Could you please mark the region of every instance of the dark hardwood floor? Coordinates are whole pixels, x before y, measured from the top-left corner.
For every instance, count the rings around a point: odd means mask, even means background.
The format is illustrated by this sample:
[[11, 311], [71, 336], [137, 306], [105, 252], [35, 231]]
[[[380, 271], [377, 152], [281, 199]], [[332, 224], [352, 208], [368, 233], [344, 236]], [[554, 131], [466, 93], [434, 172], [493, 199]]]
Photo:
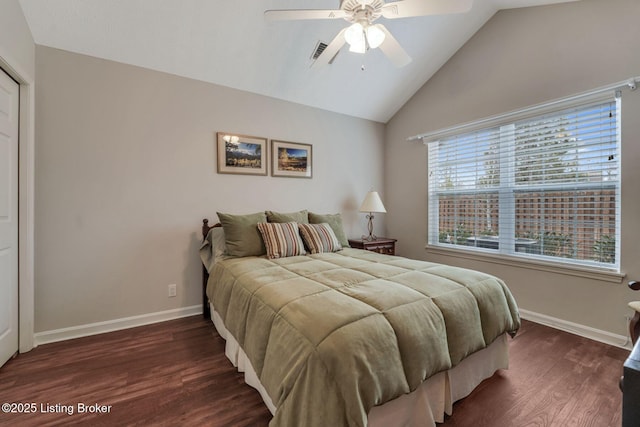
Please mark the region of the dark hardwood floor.
[[[0, 425], [25, 426], [80, 425], [129, 426], [266, 426], [271, 417], [256, 391], [243, 383], [243, 375], [238, 373], [224, 355], [224, 341], [217, 334], [212, 324], [196, 316], [122, 331], [41, 346], [10, 361], [0, 369], [0, 403], [36, 403], [36, 413], [7, 414], [0, 411]], [[510, 340], [511, 366], [508, 371], [500, 371], [480, 385], [470, 396], [455, 404], [453, 414], [442, 426], [522, 427], [527, 426], [621, 426], [621, 394], [617, 384], [629, 352], [533, 323], [525, 321], [516, 339]], [[77, 413], [78, 403], [111, 406], [108, 413]], [[72, 416], [66, 413], [70, 406], [73, 410]], [[41, 414], [42, 408], [51, 412]]]

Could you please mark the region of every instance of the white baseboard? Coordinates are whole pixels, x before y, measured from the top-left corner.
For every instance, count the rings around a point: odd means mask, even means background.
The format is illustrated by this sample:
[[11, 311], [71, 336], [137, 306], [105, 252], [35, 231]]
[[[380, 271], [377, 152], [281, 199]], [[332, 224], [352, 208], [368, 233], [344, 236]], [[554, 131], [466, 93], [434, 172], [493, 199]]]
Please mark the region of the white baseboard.
[[583, 325], [522, 309], [520, 311], [521, 318], [537, 323], [577, 335], [620, 348], [632, 350], [631, 340], [626, 336], [615, 334]]
[[47, 331], [34, 333], [35, 346], [50, 343], [88, 336], [151, 324], [195, 315], [202, 314], [202, 305], [196, 305], [194, 306], [186, 307], [164, 311], [94, 323]]
[[[104, 333], [155, 323], [202, 314], [202, 305], [198, 305], [182, 308], [117, 319], [42, 332], [34, 333], [35, 345], [45, 344]], [[524, 319], [610, 345], [631, 350], [632, 346], [628, 337], [593, 328], [520, 308], [520, 315]]]

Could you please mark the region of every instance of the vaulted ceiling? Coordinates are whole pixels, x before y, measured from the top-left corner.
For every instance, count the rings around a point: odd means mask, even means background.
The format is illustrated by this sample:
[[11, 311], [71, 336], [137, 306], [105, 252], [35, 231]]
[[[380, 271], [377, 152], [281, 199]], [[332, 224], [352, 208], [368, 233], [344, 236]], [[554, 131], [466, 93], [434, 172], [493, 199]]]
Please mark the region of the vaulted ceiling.
[[349, 24], [343, 20], [286, 21], [266, 22], [263, 13], [269, 9], [338, 9], [340, 0], [263, 0], [19, 0], [27, 21], [37, 44], [157, 70], [384, 123], [477, 31], [499, 10], [567, 2], [576, 0], [475, 0], [470, 11], [462, 14], [417, 17], [389, 20], [379, 18], [412, 58], [412, 62], [398, 69], [377, 49], [371, 49], [365, 54], [350, 53], [345, 45], [330, 65], [311, 68], [313, 61], [311, 57], [319, 41], [329, 43], [337, 33]]

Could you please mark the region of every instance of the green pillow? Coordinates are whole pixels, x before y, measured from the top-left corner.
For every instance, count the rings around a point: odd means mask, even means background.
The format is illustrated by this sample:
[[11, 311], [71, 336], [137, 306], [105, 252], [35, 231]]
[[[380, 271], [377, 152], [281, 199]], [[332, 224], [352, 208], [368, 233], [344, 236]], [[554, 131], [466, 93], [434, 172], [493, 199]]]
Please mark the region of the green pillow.
[[218, 212], [217, 214], [225, 234], [225, 242], [228, 254], [235, 257], [258, 256], [266, 254], [266, 249], [262, 237], [256, 225], [261, 222], [266, 222], [266, 216], [264, 212], [260, 212], [246, 215], [238, 215], [226, 214]]
[[292, 222], [308, 224], [309, 223], [307, 210], [302, 210], [298, 212], [288, 213], [282, 213], [271, 211], [266, 211], [266, 215], [268, 223], [285, 223]]
[[338, 240], [343, 247], [350, 247], [348, 240], [344, 231], [341, 217], [341, 213], [333, 214], [318, 214], [310, 212], [308, 214], [309, 223], [314, 224], [328, 223], [334, 232]]

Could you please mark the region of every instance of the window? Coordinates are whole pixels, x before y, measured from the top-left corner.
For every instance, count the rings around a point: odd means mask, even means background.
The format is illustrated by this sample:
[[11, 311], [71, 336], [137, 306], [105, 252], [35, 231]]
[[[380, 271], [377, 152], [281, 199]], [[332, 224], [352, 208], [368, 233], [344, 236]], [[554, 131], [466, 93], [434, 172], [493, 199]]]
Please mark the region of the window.
[[428, 141], [429, 245], [475, 251], [482, 251], [619, 270], [620, 162], [619, 99], [600, 99], [577, 104], [542, 108], [468, 126], [439, 135], [439, 141]]

